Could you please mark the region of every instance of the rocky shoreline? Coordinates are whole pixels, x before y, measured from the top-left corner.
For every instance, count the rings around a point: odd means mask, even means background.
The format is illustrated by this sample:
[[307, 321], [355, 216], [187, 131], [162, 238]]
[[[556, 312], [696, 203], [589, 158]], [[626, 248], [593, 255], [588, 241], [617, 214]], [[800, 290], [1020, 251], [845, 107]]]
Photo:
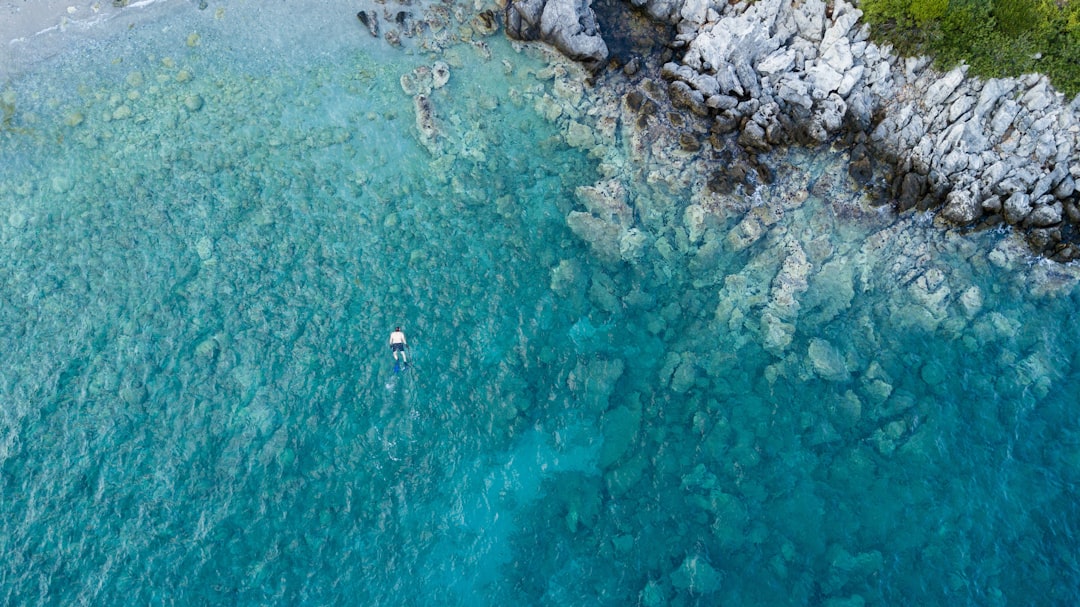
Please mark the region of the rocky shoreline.
[[[631, 1], [654, 21], [669, 25], [674, 38], [664, 42], [669, 49], [660, 70], [668, 100], [690, 118], [678, 139], [684, 149], [696, 152], [702, 139], [731, 136], [750, 159], [777, 146], [843, 143], [851, 151], [850, 175], [884, 190], [880, 201], [900, 210], [935, 211], [936, 221], [950, 227], [974, 229], [1008, 225], [1022, 231], [1035, 252], [1062, 263], [1080, 258], [1080, 191], [1076, 182], [1080, 177], [1080, 97], [1069, 103], [1040, 75], [984, 80], [966, 77], [964, 66], [943, 74], [933, 69], [926, 58], [901, 58], [870, 41], [859, 9], [846, 2], [767, 0], [731, 4], [692, 0]], [[603, 68], [609, 53], [592, 9], [586, 0], [512, 0], [506, 9], [509, 36], [548, 42], [592, 71]], [[639, 107], [655, 95], [643, 90], [630, 93], [626, 102]], [[736, 173], [721, 178], [738, 180], [753, 173], [736, 163]], [[649, 57], [628, 63], [623, 70], [632, 76]]]

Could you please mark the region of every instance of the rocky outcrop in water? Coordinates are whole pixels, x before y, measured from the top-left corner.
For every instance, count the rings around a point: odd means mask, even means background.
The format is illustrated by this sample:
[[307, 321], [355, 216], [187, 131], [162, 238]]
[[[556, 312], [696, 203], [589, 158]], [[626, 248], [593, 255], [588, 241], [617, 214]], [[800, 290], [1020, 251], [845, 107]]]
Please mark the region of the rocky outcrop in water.
[[543, 41], [551, 44], [567, 56], [581, 62], [590, 69], [595, 71], [603, 66], [608, 56], [608, 48], [600, 33], [596, 18], [591, 8], [591, 0], [511, 0], [506, 7], [507, 33], [513, 38], [529, 41]]
[[[963, 66], [943, 74], [931, 68], [926, 58], [901, 58], [869, 41], [866, 26], [860, 23], [861, 11], [847, 2], [764, 0], [732, 4], [706, 0], [630, 0], [654, 19], [675, 26], [671, 60], [660, 69], [670, 100], [692, 122], [706, 122], [713, 136], [732, 136], [750, 156], [789, 144], [819, 145], [840, 139], [851, 146], [851, 176], [885, 186], [884, 202], [891, 202], [897, 210], [936, 210], [938, 220], [950, 225], [981, 228], [1006, 223], [1024, 231], [1033, 249], [1062, 262], [1080, 258], [1075, 226], [1080, 222], [1080, 159], [1080, 99], [1068, 104], [1041, 75], [984, 80], [967, 78]], [[698, 140], [696, 126], [686, 129]]]

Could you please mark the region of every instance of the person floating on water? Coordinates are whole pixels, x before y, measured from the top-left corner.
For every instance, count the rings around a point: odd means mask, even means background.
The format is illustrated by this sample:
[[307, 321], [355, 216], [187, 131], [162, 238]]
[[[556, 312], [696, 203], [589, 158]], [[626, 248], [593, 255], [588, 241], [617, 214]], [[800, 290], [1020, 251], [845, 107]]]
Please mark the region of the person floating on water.
[[398, 361], [398, 353], [401, 352], [402, 361], [408, 367], [408, 363], [405, 351], [407, 344], [405, 335], [402, 331], [400, 326], [397, 326], [390, 336], [389, 342], [394, 358], [395, 362]]

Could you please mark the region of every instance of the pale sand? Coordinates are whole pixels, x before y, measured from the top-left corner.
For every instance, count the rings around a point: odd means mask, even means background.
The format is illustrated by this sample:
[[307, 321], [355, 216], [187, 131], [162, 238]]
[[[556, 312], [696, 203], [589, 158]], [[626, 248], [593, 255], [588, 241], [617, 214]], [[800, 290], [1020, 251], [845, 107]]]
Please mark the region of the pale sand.
[[113, 34], [138, 22], [155, 18], [165, 11], [180, 8], [195, 9], [190, 0], [134, 0], [124, 8], [115, 7], [111, 0], [0, 0], [0, 81], [32, 66], [38, 61], [77, 47], [80, 41], [99, 39]]

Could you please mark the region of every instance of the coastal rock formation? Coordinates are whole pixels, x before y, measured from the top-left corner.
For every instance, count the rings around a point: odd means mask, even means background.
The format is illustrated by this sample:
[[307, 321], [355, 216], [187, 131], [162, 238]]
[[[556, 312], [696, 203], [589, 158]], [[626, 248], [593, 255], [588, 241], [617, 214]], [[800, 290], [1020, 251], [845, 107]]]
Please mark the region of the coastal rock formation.
[[[979, 227], [1007, 224], [1026, 233], [1033, 249], [1062, 262], [1080, 258], [1080, 245], [1073, 227], [1080, 218], [1080, 159], [1080, 99], [1069, 103], [1040, 75], [984, 80], [967, 77], [963, 66], [943, 74], [931, 68], [926, 58], [901, 58], [869, 41], [860, 10], [848, 2], [765, 0], [731, 3], [715, 0], [630, 0], [657, 21], [673, 26], [674, 38], [666, 43], [674, 52], [660, 70], [671, 105], [685, 110], [685, 151], [697, 151], [699, 117], [717, 135], [732, 133], [741, 148], [752, 155], [790, 144], [818, 145], [840, 139], [858, 149], [849, 172], [862, 182], [882, 186], [896, 210], [936, 211], [938, 219], [948, 225]], [[542, 21], [552, 3], [533, 0], [508, 7], [509, 29], [521, 36], [551, 40], [553, 29]], [[580, 19], [562, 31], [600, 34]], [[568, 51], [571, 57], [586, 57], [594, 68], [601, 55], [580, 50]], [[569, 9], [554, 11], [565, 25]], [[580, 18], [588, 6], [578, 2], [575, 16]]]
[[507, 33], [513, 38], [530, 41], [537, 40], [549, 43], [567, 56], [580, 62], [593, 71], [603, 66], [608, 56], [608, 48], [600, 33], [596, 18], [591, 8], [591, 0], [511, 0], [506, 7]]
[[[1075, 102], [1069, 107], [1042, 76], [983, 81], [967, 78], [963, 66], [943, 75], [931, 69], [925, 59], [901, 59], [867, 41], [866, 28], [859, 25], [860, 11], [840, 0], [826, 18], [824, 2], [806, 2], [796, 8], [785, 2], [768, 1], [732, 7], [713, 27], [703, 26], [692, 40], [681, 64], [697, 73], [735, 74], [719, 92], [751, 94], [744, 110], [737, 106], [723, 120], [741, 122], [744, 142], [760, 147], [773, 143], [820, 143], [842, 134], [864, 137], [875, 158], [893, 168], [885, 176], [898, 208], [941, 209], [939, 218], [957, 225], [990, 225], [1002, 221], [1029, 230], [1034, 248], [1065, 262], [1080, 255], [1075, 245], [1063, 241], [1062, 229], [1068, 210], [1077, 206], [1077, 152], [1080, 127]], [[756, 135], [772, 126], [773, 141]], [[761, 108], [772, 111], [762, 119]], [[694, 77], [685, 81], [694, 87]]]

